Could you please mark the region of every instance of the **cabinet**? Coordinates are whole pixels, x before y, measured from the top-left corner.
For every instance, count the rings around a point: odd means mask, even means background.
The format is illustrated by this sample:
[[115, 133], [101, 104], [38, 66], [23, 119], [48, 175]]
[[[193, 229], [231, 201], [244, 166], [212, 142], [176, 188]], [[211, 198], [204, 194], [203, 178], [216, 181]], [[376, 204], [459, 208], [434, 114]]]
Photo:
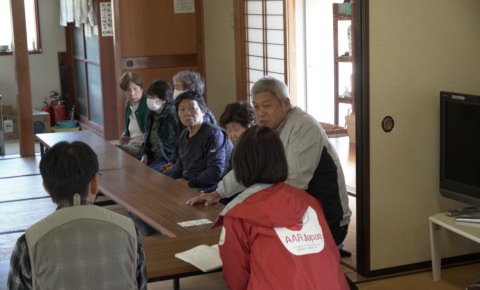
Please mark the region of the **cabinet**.
[[354, 113], [354, 78], [354, 57], [355, 55], [354, 48], [355, 14], [354, 3], [333, 3], [333, 27], [334, 59], [334, 123], [339, 126], [340, 116], [342, 118], [350, 113]]

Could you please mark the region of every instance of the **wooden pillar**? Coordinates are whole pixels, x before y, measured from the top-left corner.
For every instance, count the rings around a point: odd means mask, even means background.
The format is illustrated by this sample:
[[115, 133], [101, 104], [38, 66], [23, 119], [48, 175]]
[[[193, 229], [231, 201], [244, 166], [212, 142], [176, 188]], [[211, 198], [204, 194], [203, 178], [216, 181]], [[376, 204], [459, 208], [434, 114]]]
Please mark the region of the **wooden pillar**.
[[121, 132], [125, 129], [124, 121], [125, 117], [125, 98], [122, 91], [119, 86], [118, 83], [123, 73], [122, 66], [122, 57], [121, 36], [120, 13], [120, 0], [112, 0], [112, 7], [114, 30], [114, 34], [113, 38], [115, 70], [115, 76], [117, 83], [116, 87], [117, 113], [117, 121], [118, 135], [119, 137]]
[[20, 154], [22, 157], [33, 156], [35, 155], [35, 147], [32, 111], [32, 104], [30, 78], [29, 61], [26, 26], [24, 1], [10, 0], [12, 25], [13, 29], [13, 50], [17, 89], [17, 108], [19, 135]]

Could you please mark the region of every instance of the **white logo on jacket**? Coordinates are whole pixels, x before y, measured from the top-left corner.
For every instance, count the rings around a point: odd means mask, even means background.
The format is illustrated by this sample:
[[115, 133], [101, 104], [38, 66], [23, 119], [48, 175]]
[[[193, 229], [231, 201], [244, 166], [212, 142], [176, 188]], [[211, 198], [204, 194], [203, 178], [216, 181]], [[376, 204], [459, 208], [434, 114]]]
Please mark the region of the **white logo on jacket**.
[[295, 225], [290, 227], [274, 228], [280, 240], [289, 252], [295, 255], [304, 255], [318, 253], [324, 249], [325, 243], [322, 229], [319, 223], [317, 215], [314, 209], [310, 207], [308, 207], [302, 219]]

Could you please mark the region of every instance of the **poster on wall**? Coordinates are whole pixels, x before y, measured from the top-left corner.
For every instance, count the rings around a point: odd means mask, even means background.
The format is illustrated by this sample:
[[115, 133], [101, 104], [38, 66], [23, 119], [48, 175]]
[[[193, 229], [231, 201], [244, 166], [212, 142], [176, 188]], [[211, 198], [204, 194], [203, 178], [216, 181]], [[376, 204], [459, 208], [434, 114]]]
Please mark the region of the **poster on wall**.
[[173, 0], [174, 2], [174, 12], [175, 14], [186, 13], [195, 13], [194, 0]]
[[101, 30], [102, 36], [113, 36], [113, 25], [112, 16], [111, 3], [107, 2], [101, 2], [100, 5]]

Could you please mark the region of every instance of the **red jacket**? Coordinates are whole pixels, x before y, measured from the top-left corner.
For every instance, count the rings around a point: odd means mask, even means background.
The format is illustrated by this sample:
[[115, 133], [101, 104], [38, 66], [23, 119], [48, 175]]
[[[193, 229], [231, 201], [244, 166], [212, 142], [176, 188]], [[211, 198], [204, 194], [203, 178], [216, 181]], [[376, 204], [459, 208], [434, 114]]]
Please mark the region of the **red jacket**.
[[[343, 272], [340, 267], [340, 258], [339, 253], [324, 217], [322, 207], [318, 201], [304, 191], [283, 183], [278, 183], [272, 186], [249, 195], [248, 189], [235, 199], [241, 203], [235, 204], [236, 200], [232, 201], [234, 206], [221, 216], [216, 225], [223, 225], [219, 246], [221, 258], [223, 263], [223, 277], [227, 285], [231, 289], [349, 289]], [[244, 194], [248, 195], [243, 201], [238, 198]]]

